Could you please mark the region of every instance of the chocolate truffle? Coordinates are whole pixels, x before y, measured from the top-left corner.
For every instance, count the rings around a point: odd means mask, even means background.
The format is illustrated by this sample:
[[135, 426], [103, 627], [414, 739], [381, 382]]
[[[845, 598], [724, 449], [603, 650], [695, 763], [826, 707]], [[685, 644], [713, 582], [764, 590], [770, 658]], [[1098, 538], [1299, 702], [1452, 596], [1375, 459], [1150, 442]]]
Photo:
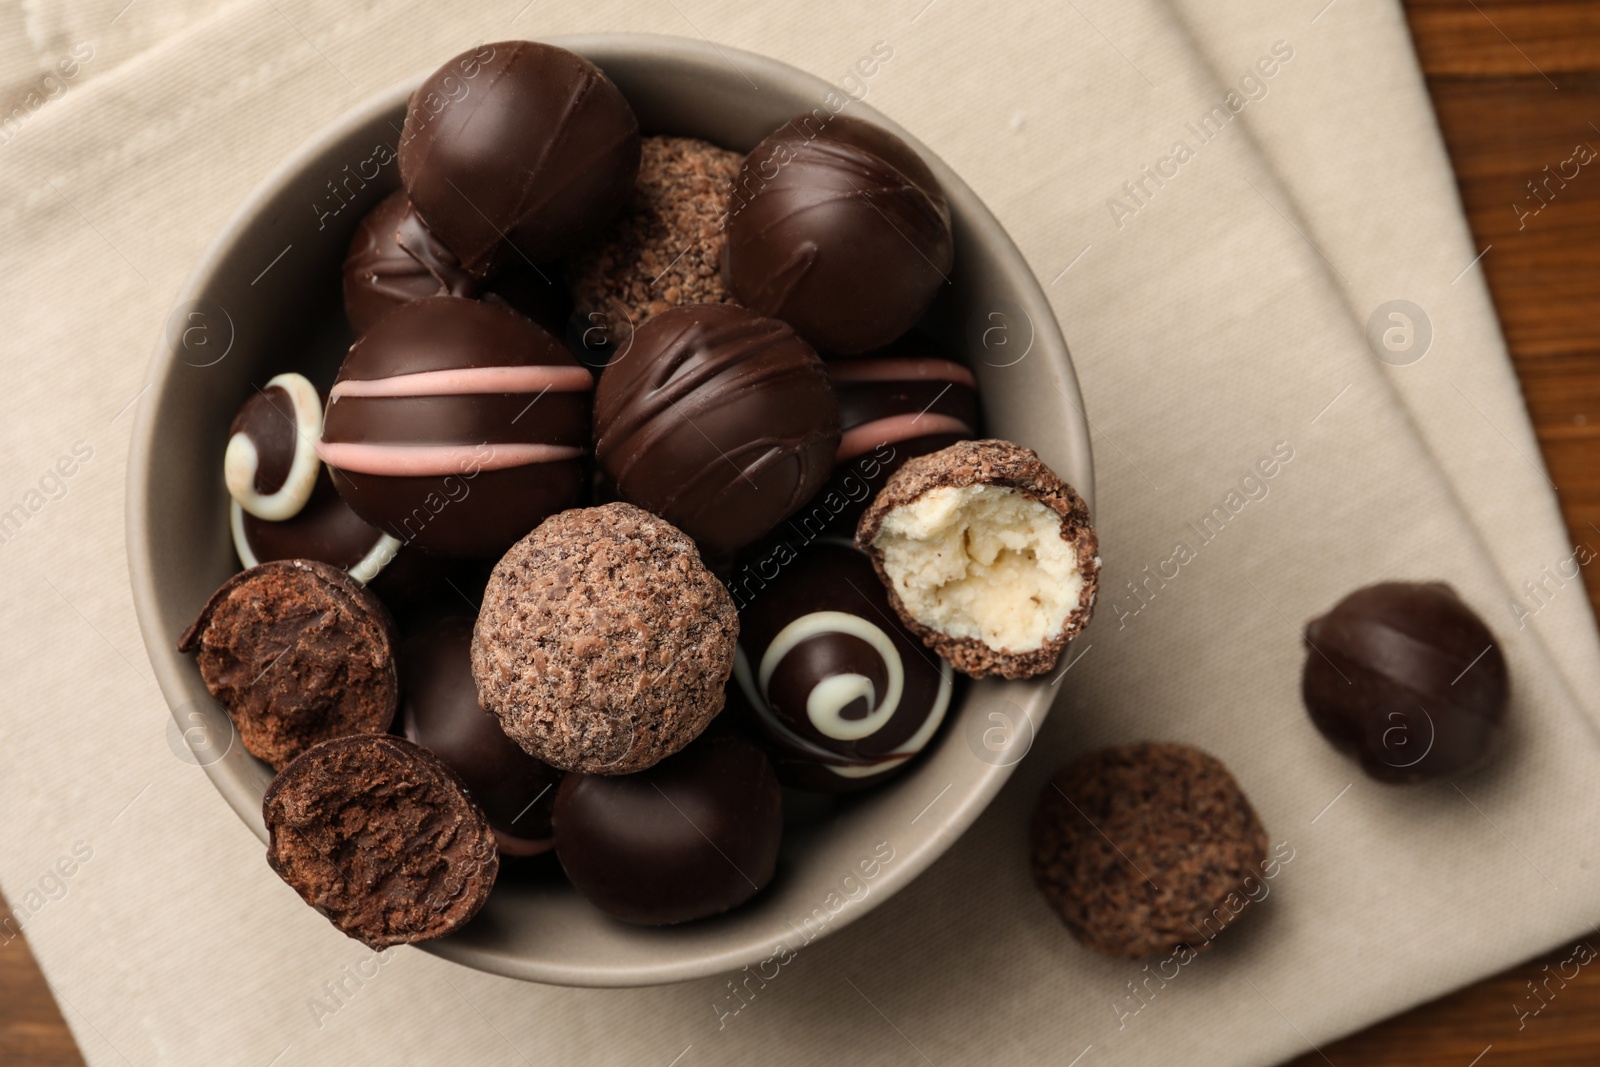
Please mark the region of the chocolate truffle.
[[918, 322], [954, 263], [951, 218], [945, 195], [925, 162], [899, 138], [876, 125], [838, 116], [821, 123], [808, 114], [795, 118], [764, 140], [745, 159], [730, 202], [723, 270], [730, 291], [744, 306], [790, 323], [821, 352], [836, 355], [864, 353], [894, 341]]
[[322, 400], [306, 377], [293, 372], [276, 375], [244, 402], [233, 420], [224, 457], [224, 480], [233, 501], [246, 512], [266, 521], [283, 521], [296, 515], [310, 499], [321, 468], [314, 446], [322, 427]]
[[402, 543], [359, 518], [341, 498], [319, 460], [316, 485], [307, 504], [294, 516], [278, 522], [264, 520], [244, 510], [237, 500], [231, 504], [230, 523], [236, 554], [246, 569], [271, 560], [310, 559], [332, 564], [362, 583], [371, 582], [394, 559]]
[[550, 818], [560, 773], [531, 757], [505, 735], [496, 718], [481, 707], [471, 670], [470, 647], [474, 620], [463, 616], [445, 616], [419, 630], [401, 645], [401, 674], [403, 686], [402, 724], [406, 737], [436, 755], [459, 776], [488, 817], [501, 853], [526, 856], [544, 852], [553, 846]]
[[640, 156], [638, 123], [625, 97], [597, 66], [569, 51], [536, 42], [510, 41], [482, 45], [447, 62], [419, 86], [410, 99], [398, 154], [401, 177], [419, 216], [469, 273], [482, 277], [516, 260], [535, 263], [563, 256], [606, 225], [631, 196]]
[[636, 187], [628, 205], [599, 241], [569, 261], [568, 272], [582, 336], [603, 341], [618, 351], [624, 350], [633, 330], [650, 317], [677, 305], [724, 303], [730, 300], [719, 266], [724, 237], [721, 224], [727, 211], [730, 187], [743, 157], [704, 141], [685, 137], [645, 136]]
[[639, 774], [615, 777], [568, 775], [558, 790], [554, 816], [557, 856], [572, 885], [590, 902], [615, 919], [641, 925], [668, 925], [716, 915], [746, 902], [768, 883], [774, 875], [783, 822], [780, 786], [765, 755], [749, 741], [735, 736], [705, 737], [682, 752]]
[[877, 783], [905, 766], [933, 738], [949, 707], [954, 683], [950, 667], [926, 650], [895, 621], [883, 588], [866, 557], [845, 542], [827, 541], [808, 548], [741, 612], [740, 649], [734, 673], [757, 722], [771, 744], [780, 776], [786, 784], [837, 793]]
[[855, 543], [869, 553], [901, 621], [959, 670], [974, 677], [1024, 678], [1049, 672], [1069, 640], [1088, 622], [1096, 593], [1099, 568], [1097, 539], [1082, 498], [1031, 451], [1008, 441], [963, 441], [935, 453], [910, 459], [892, 476], [859, 522]]
[[623, 498], [656, 513], [684, 530], [711, 553], [728, 553], [756, 540], [809, 499], [828, 478], [839, 441], [837, 406], [822, 361], [787, 325], [732, 305], [697, 305], [664, 311], [640, 327], [626, 356], [606, 368], [595, 396], [596, 459]]
[[1447, 584], [1388, 582], [1356, 590], [1306, 627], [1308, 649], [1301, 692], [1313, 723], [1336, 748], [1357, 759], [1365, 772], [1379, 781], [1400, 784], [1455, 777], [1476, 769], [1492, 755], [1505, 721], [1509, 692], [1508, 667], [1498, 642], [1483, 621]]
[[738, 617], [725, 589], [702, 563], [693, 541], [665, 521], [629, 504], [616, 503], [564, 512], [547, 520], [505, 554], [492, 573], [476, 623], [471, 652], [473, 674], [483, 706], [497, 715], [505, 732], [533, 756], [561, 770], [626, 775], [647, 768], [688, 745], [721, 710], [738, 637]]
[[489, 557], [499, 553], [549, 515], [576, 502], [583, 485], [592, 375], [552, 336], [517, 312], [476, 300], [441, 295], [399, 305], [351, 347], [333, 386], [317, 451], [330, 468], [338, 491], [358, 515], [403, 542], [446, 555]]
[[269, 833], [267, 856], [271, 869], [342, 932], [375, 950], [442, 937], [464, 926], [487, 900], [498, 872], [498, 858], [488, 821], [451, 769], [426, 750], [403, 739], [380, 733], [324, 741], [302, 754], [280, 772], [264, 794], [263, 817]]
[[364, 333], [385, 314], [401, 303], [442, 294], [499, 301], [522, 313], [553, 333], [564, 331], [569, 301], [563, 289], [554, 282], [554, 267], [544, 268], [518, 261], [488, 281], [471, 276], [426, 227], [412, 207], [403, 189], [385, 198], [364, 217], [350, 245], [343, 267], [343, 291], [347, 317], [357, 334]]
[[179, 652], [198, 652], [197, 663], [206, 686], [227, 711], [247, 751], [278, 769], [319, 741], [350, 735], [388, 730], [398, 705], [399, 683], [393, 652], [395, 637], [389, 614], [375, 596], [337, 568], [314, 560], [272, 561], [233, 576], [216, 591], [178, 643]]
[[1040, 794], [1031, 825], [1032, 868], [1037, 886], [1077, 940], [1103, 955], [1136, 959], [1172, 952], [1184, 956], [1201, 951], [1266, 893], [1262, 876], [1271, 866], [1267, 835], [1251, 803], [1223, 764], [1198, 749], [1174, 743], [1137, 743], [1090, 753], [1057, 772]]

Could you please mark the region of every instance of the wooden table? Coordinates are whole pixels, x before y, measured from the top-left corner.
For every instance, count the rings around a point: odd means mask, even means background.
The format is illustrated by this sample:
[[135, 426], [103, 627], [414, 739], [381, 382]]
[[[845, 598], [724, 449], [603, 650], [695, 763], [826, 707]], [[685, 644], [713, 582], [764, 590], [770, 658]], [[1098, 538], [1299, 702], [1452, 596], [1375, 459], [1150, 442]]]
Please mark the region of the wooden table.
[[[1585, 540], [1600, 549], [1600, 296], [1600, 164], [1585, 168], [1563, 187], [1551, 181], [1552, 196], [1536, 216], [1525, 215], [1537, 206], [1525, 184], [1571, 158], [1578, 143], [1600, 144], [1600, 0], [1403, 0], [1479, 248], [1492, 245], [1483, 265], [1574, 544]], [[1600, 967], [1585, 966], [1564, 988], [1551, 981], [1540, 1012], [1519, 1022], [1515, 1007], [1533, 1008], [1528, 982], [1541, 981], [1573, 953], [1570, 945], [1292, 1061], [1287, 1067], [1356, 1064], [1372, 1067], [1585, 1066], [1600, 1062]], [[0, 1061], [15, 1067], [69, 1067], [83, 1063], [22, 937], [0, 947]], [[1600, 574], [1588, 567], [1585, 575], [1592, 603], [1600, 604]]]

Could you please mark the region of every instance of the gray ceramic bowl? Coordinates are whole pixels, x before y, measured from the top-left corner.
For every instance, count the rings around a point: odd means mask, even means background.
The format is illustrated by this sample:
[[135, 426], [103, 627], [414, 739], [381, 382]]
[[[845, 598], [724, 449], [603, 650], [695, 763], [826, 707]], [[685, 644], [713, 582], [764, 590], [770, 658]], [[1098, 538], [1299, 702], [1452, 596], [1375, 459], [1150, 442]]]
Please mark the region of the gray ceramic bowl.
[[[134, 600], [151, 660], [181, 735], [225, 799], [263, 842], [261, 799], [272, 772], [233, 743], [226, 718], [207, 693], [191, 658], [175, 652], [175, 641], [215, 587], [235, 571], [220, 464], [232, 413], [256, 384], [283, 370], [302, 370], [326, 386], [350, 340], [339, 298], [340, 262], [361, 215], [399, 182], [393, 162], [363, 186], [350, 176], [370, 175], [396, 138], [409, 93], [421, 77], [376, 95], [299, 149], [252, 193], [212, 244], [191, 278], [154, 356], [151, 393], [142, 404], [130, 458], [127, 527]], [[946, 850], [999, 790], [1042, 722], [1054, 691], [1043, 682], [974, 684], [928, 752], [893, 782], [846, 802], [822, 822], [785, 839], [777, 877], [757, 898], [728, 915], [675, 928], [642, 929], [610, 921], [563, 885], [502, 884], [479, 916], [458, 935], [422, 947], [461, 964], [521, 979], [577, 986], [624, 986], [670, 982], [735, 970], [847, 924], [896, 894]], [[989, 432], [1031, 445], [1092, 503], [1092, 467], [1086, 420], [1066, 346], [1036, 279], [1003, 229], [961, 179], [907, 132], [861, 102], [845, 112], [885, 125], [918, 149], [942, 182], [953, 208], [958, 267], [931, 316], [934, 327], [962, 343], [978, 375]], [[820, 107], [835, 87], [774, 60], [694, 40], [609, 34], [556, 40], [602, 66], [630, 99], [645, 131], [698, 136], [744, 152], [796, 113]]]

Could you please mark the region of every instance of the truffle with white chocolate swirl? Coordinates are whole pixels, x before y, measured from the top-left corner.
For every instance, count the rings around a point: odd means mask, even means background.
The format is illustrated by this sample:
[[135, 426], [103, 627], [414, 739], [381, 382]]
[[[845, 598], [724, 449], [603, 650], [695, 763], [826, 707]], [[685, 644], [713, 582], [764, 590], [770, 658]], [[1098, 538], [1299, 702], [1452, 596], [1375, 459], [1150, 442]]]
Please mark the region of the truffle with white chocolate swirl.
[[903, 767], [936, 733], [953, 697], [953, 676], [949, 666], [927, 652], [895, 620], [882, 587], [866, 557], [846, 543], [831, 541], [817, 543], [792, 562], [743, 612], [735, 674], [754, 721], [771, 748], [781, 779], [793, 786], [839, 793], [874, 784]]
[[283, 521], [297, 514], [311, 497], [321, 467], [313, 446], [322, 428], [322, 399], [308, 379], [295, 372], [275, 375], [241, 406], [233, 421], [224, 459], [224, 479], [232, 499], [247, 513], [267, 521]]
[[576, 504], [583, 484], [593, 378], [552, 335], [511, 309], [461, 297], [435, 296], [402, 304], [379, 320], [350, 350], [332, 388], [317, 451], [331, 471], [336, 489], [358, 515], [397, 539], [446, 556], [495, 557], [550, 515]]

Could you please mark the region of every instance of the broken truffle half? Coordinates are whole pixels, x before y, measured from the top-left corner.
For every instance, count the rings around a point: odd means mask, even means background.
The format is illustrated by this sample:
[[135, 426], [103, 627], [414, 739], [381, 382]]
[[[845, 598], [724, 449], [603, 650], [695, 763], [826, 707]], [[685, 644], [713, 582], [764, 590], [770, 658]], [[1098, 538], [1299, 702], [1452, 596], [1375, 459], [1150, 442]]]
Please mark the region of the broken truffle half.
[[274, 871], [342, 932], [376, 950], [441, 937], [460, 928], [482, 907], [495, 883], [499, 862], [492, 831], [483, 810], [472, 800], [460, 778], [425, 748], [388, 734], [369, 734], [324, 741], [298, 756], [272, 781], [263, 800], [263, 816], [269, 835], [267, 858]]
[[908, 627], [957, 669], [973, 677], [1027, 678], [1050, 671], [1068, 641], [1089, 621], [1100, 569], [1096, 538], [1084, 500], [1030, 450], [1005, 440], [963, 441], [934, 453], [911, 459], [887, 482], [859, 522], [855, 543], [868, 553], [889, 591], [890, 602]]

